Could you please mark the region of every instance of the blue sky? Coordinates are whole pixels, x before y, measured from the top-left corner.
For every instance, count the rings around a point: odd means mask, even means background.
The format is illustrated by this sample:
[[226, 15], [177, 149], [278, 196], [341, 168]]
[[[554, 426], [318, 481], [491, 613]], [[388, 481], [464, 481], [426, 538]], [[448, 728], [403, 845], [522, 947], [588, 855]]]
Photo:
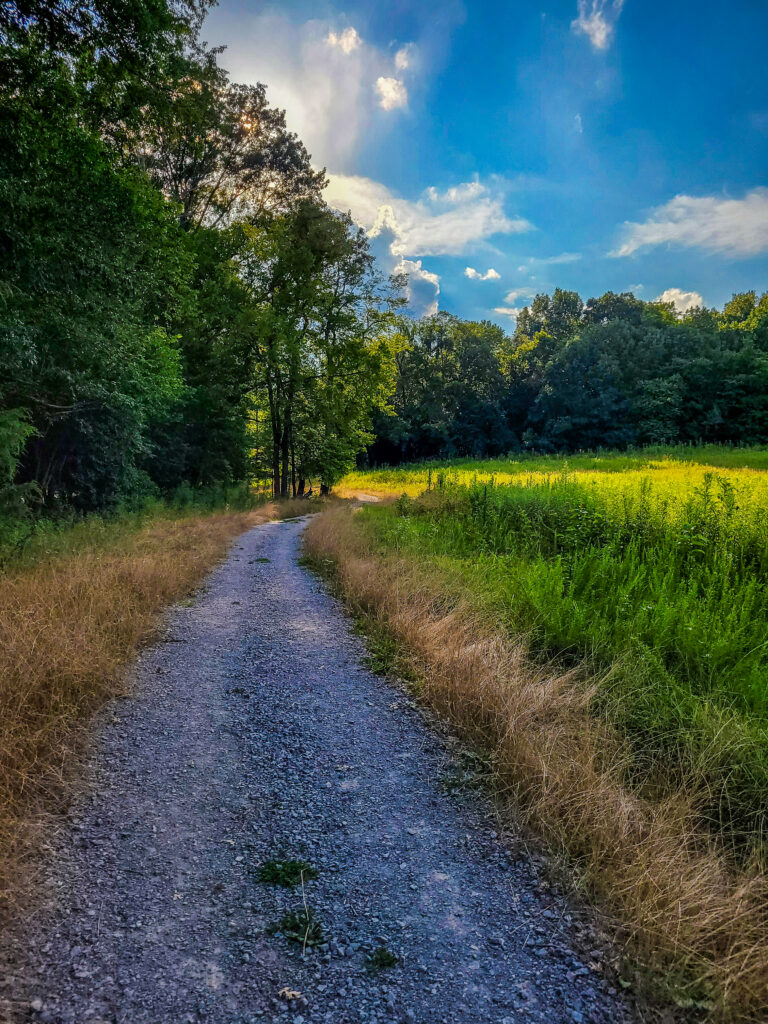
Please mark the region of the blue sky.
[[648, 301], [667, 293], [681, 309], [695, 302], [721, 307], [734, 291], [768, 289], [768, 73], [765, 62], [768, 4], [763, 0], [552, 0], [373, 2], [332, 3], [288, 0], [272, 5], [251, 0], [219, 0], [202, 33], [209, 43], [228, 46], [222, 60], [236, 81], [264, 81], [272, 102], [286, 109], [289, 123], [330, 176], [328, 202], [350, 212], [368, 231], [383, 268], [408, 270], [412, 308], [419, 313], [440, 309], [513, 327], [515, 314], [538, 291], [573, 287], [585, 297], [629, 289]]

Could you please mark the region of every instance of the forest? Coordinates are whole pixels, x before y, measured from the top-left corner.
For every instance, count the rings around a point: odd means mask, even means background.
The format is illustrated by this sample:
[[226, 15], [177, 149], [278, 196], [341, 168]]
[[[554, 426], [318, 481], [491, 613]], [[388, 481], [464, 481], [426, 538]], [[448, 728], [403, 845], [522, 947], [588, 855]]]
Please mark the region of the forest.
[[551, 452], [695, 441], [748, 444], [768, 441], [768, 295], [737, 294], [722, 312], [698, 308], [680, 316], [672, 306], [611, 293], [584, 301], [570, 290], [539, 295], [520, 314], [512, 336], [490, 322], [465, 322], [444, 311], [418, 321], [407, 314], [402, 277], [388, 278], [377, 270], [364, 231], [323, 202], [324, 175], [268, 97], [267, 86], [234, 84], [201, 34], [207, 5], [193, 0], [144, 0], [131, 4], [32, 1], [2, 6], [0, 53], [6, 83], [0, 99], [0, 512], [3, 521], [140, 508], [145, 501], [266, 481], [282, 497], [330, 487], [351, 467], [455, 456], [492, 456], [521, 450]]

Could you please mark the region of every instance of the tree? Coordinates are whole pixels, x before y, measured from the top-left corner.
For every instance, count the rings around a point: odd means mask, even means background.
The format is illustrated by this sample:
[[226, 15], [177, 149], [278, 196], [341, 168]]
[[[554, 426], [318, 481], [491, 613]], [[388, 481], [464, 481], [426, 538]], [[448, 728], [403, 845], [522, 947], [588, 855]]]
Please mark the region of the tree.
[[383, 405], [392, 368], [391, 350], [392, 294], [376, 277], [366, 237], [350, 220], [317, 203], [305, 202], [294, 213], [244, 228], [252, 247], [241, 259], [241, 273], [250, 290], [254, 312], [250, 333], [256, 365], [256, 400], [267, 413], [260, 421], [269, 427], [274, 494], [288, 496], [296, 473], [319, 472], [327, 486], [340, 461], [350, 462], [364, 438], [373, 407]]
[[124, 160], [144, 169], [168, 198], [179, 205], [181, 225], [195, 229], [230, 222], [239, 217], [254, 221], [269, 215], [284, 214], [305, 200], [318, 200], [325, 183], [324, 173], [313, 170], [305, 146], [287, 129], [284, 111], [269, 106], [264, 85], [231, 85], [217, 62], [218, 52], [197, 47], [190, 52], [175, 56], [163, 80], [137, 84], [127, 98], [125, 115], [118, 115], [110, 133]]

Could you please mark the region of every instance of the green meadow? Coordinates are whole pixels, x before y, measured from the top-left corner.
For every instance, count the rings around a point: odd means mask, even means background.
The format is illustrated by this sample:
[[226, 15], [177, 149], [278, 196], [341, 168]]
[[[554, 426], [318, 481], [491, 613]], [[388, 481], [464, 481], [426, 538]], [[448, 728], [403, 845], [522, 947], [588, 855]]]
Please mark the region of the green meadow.
[[682, 787], [693, 795], [702, 817], [738, 859], [767, 854], [768, 817], [768, 450], [709, 448], [649, 449], [635, 454], [606, 454], [437, 463], [351, 474], [341, 484], [345, 492], [398, 495], [397, 501], [365, 507], [363, 522], [384, 551], [435, 561], [460, 576], [469, 594], [514, 633], [525, 636], [535, 658], [583, 666], [594, 685], [593, 713], [608, 717], [628, 740], [627, 782], [659, 797]]

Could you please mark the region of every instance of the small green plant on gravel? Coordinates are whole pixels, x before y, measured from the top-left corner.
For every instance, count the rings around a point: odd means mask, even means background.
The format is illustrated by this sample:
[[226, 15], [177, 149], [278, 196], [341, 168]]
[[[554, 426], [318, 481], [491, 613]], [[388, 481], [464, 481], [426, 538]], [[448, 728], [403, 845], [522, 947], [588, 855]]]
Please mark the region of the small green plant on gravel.
[[263, 556], [254, 559], [252, 560], [256, 563], [270, 563], [270, 558]]
[[399, 962], [399, 958], [390, 950], [385, 946], [382, 945], [374, 950], [367, 959], [366, 967], [369, 972], [373, 973], [383, 969], [395, 967]]
[[286, 938], [301, 945], [305, 948], [319, 946], [325, 941], [325, 937], [320, 919], [311, 907], [306, 906], [300, 910], [289, 912], [277, 923], [271, 925], [268, 929], [270, 934], [280, 933]]
[[258, 881], [291, 889], [317, 877], [317, 870], [310, 864], [302, 860], [280, 859], [271, 859], [260, 865], [258, 872]]

